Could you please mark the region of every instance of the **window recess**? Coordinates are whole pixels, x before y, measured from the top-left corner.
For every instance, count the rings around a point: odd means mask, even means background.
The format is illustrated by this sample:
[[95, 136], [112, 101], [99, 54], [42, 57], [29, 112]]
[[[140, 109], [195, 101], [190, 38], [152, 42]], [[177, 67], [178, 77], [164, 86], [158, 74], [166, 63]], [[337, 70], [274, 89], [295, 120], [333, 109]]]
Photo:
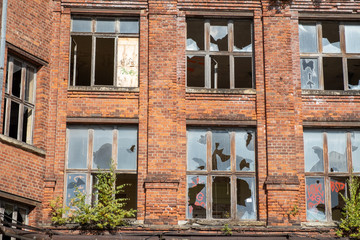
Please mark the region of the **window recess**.
[[136, 18], [121, 18], [101, 17], [95, 18], [77, 17], [73, 17], [71, 23], [71, 46], [70, 67], [69, 86], [104, 86], [127, 87], [138, 87], [138, 63], [139, 41], [139, 20]]
[[248, 20], [203, 19], [190, 19], [187, 19], [187, 35], [186, 44], [187, 66], [187, 87], [197, 88], [220, 89], [250, 88], [254, 88], [253, 77], [252, 42], [252, 21]]
[[320, 22], [304, 22], [299, 23], [300, 53], [301, 81], [302, 89], [338, 90], [360, 90], [360, 48], [357, 43], [360, 41], [360, 24], [351, 22], [322, 21]]

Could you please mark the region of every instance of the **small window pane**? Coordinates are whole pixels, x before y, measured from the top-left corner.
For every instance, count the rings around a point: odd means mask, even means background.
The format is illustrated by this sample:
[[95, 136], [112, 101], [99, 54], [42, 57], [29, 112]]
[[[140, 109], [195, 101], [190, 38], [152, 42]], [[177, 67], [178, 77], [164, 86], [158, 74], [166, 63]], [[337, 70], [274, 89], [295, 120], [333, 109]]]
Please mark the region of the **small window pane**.
[[360, 172], [360, 132], [358, 131], [356, 131], [351, 134], [352, 153], [352, 161], [353, 171], [356, 172]]
[[347, 60], [348, 74], [348, 89], [351, 90], [360, 90], [360, 59], [349, 59]]
[[137, 154], [138, 150], [137, 143], [137, 128], [135, 127], [123, 127], [118, 130], [118, 161], [117, 168], [120, 169], [132, 170], [136, 170], [137, 166]]
[[314, 24], [299, 24], [299, 34], [300, 48], [300, 52], [305, 53], [314, 53], [318, 52], [317, 37], [316, 25]]
[[187, 86], [190, 87], [205, 87], [205, 57], [203, 56], [198, 56], [188, 55], [187, 58]]
[[322, 172], [324, 171], [323, 150], [323, 133], [320, 131], [304, 131], [303, 138], [304, 136], [304, 144], [305, 166], [305, 171], [308, 172]]
[[196, 20], [192, 19], [187, 21], [187, 39], [186, 44], [187, 42], [186, 50], [189, 51], [193, 51], [204, 50], [204, 21], [202, 20]]
[[116, 186], [124, 186], [121, 188], [123, 191], [115, 196], [118, 200], [120, 198], [127, 199], [124, 201], [125, 205], [123, 207], [124, 210], [128, 210], [132, 209], [136, 210], [137, 208], [137, 175], [135, 174], [117, 174], [116, 177]]
[[323, 178], [319, 178], [308, 177], [306, 178], [306, 182], [307, 212], [307, 220], [312, 221], [324, 221], [326, 220], [325, 209], [325, 193], [324, 180]]
[[343, 219], [342, 210], [345, 204], [343, 198], [339, 195], [342, 194], [345, 198], [346, 196], [346, 178], [334, 177], [333, 176], [330, 180], [331, 195], [331, 199], [332, 219], [335, 220], [340, 221], [342, 217]]
[[197, 176], [191, 175], [187, 177], [188, 187], [188, 198], [187, 217], [190, 218], [206, 218], [206, 208], [207, 204], [206, 189], [206, 176]]
[[7, 101], [7, 98], [4, 98], [4, 110], [3, 115], [2, 119], [3, 117], [3, 122], [2, 133], [5, 134], [5, 127], [6, 121], [5, 123], [6, 117], [7, 103], [8, 99]]
[[191, 129], [187, 131], [187, 157], [188, 161], [187, 169], [190, 170], [206, 170], [206, 137], [206, 131], [201, 129]]
[[[92, 36], [72, 36], [72, 60], [73, 60], [71, 68], [71, 79], [73, 79], [75, 73], [75, 86], [91, 86], [91, 67], [92, 45]], [[76, 68], [74, 72], [73, 66], [76, 61]]]
[[95, 85], [113, 85], [114, 83], [114, 54], [115, 42], [114, 38], [96, 38], [96, 49], [95, 72]]
[[253, 177], [238, 177], [237, 180], [237, 211], [237, 215], [238, 219], [247, 220], [256, 220], [256, 207], [255, 186], [255, 178]]
[[121, 19], [120, 24], [120, 33], [139, 33], [139, 21], [136, 19]]
[[212, 88], [224, 88], [229, 89], [230, 87], [230, 73], [229, 60], [229, 56], [211, 56], [211, 84]]
[[12, 95], [17, 97], [20, 98], [21, 91], [21, 87], [22, 69], [22, 63], [16, 60], [14, 60], [13, 69], [13, 73], [12, 78], [13, 76], [12, 83]]
[[253, 87], [252, 80], [252, 58], [250, 57], [235, 57], [234, 59], [235, 67], [234, 65], [235, 71], [235, 88], [251, 88]]
[[227, 21], [223, 20], [213, 20], [211, 21], [210, 30], [210, 51], [227, 51], [228, 49], [228, 28]]
[[337, 131], [332, 131], [327, 133], [328, 148], [329, 166], [329, 171], [332, 172], [347, 172], [347, 155], [346, 151], [347, 143], [347, 137], [345, 132]]
[[18, 134], [19, 116], [19, 111], [20, 107], [18, 103], [12, 101], [11, 104], [10, 119], [10, 123], [9, 136], [13, 138], [17, 139]]
[[215, 170], [229, 171], [230, 169], [230, 135], [228, 131], [213, 131], [212, 134], [212, 169]]
[[339, 53], [341, 52], [340, 47], [340, 41], [339, 24], [334, 22], [323, 22], [322, 25], [322, 31], [323, 39], [322, 37], [323, 51], [325, 53]]
[[233, 51], [236, 52], [252, 52], [251, 33], [251, 31], [252, 25], [250, 21], [234, 21], [234, 46]]
[[72, 19], [72, 32], [91, 32], [91, 19], [89, 18], [76, 18]]
[[117, 63], [117, 81], [116, 86], [121, 87], [138, 87], [138, 47], [139, 49], [138, 42], [138, 38], [118, 38]]
[[86, 174], [74, 173], [70, 174], [67, 174], [67, 183], [66, 190], [67, 188], [66, 197], [66, 205], [69, 206], [73, 198], [74, 199], [76, 196], [76, 190], [77, 188], [80, 192], [85, 193], [86, 189]]
[[5, 203], [4, 210], [4, 226], [10, 227], [11, 225], [9, 224], [5, 224], [8, 223], [13, 223], [12, 219], [13, 219], [14, 206], [10, 204]]
[[228, 177], [212, 177], [212, 200], [213, 200], [212, 204], [213, 214], [212, 212], [213, 218], [215, 218], [226, 219], [231, 217], [231, 189], [230, 178]]
[[342, 59], [343, 58], [325, 57], [324, 56], [323, 61], [324, 87], [325, 90], [344, 90], [343, 76]]
[[87, 168], [87, 164], [88, 144], [88, 130], [87, 128], [69, 127], [68, 132], [68, 168], [73, 169], [83, 169]]
[[319, 89], [319, 82], [318, 63], [318, 59], [301, 59], [301, 83], [302, 89]]
[[35, 82], [34, 69], [29, 67], [27, 69], [26, 83], [25, 86], [25, 101], [27, 101], [31, 103], [34, 103], [34, 96]]
[[23, 118], [22, 135], [22, 141], [27, 143], [31, 143], [32, 129], [32, 125], [33, 111], [34, 110], [24, 106]]
[[99, 168], [100, 169], [109, 169], [111, 164], [112, 156], [113, 133], [113, 131], [111, 128], [101, 127], [94, 127], [94, 132], [93, 163], [93, 168], [95, 169]]
[[360, 47], [359, 43], [360, 37], [360, 25], [346, 25], [344, 26], [345, 30], [345, 34], [346, 52], [349, 53], [360, 53]]
[[255, 171], [255, 134], [253, 131], [249, 131], [241, 130], [243, 131], [238, 131], [235, 133], [236, 155], [236, 170], [239, 171]]
[[115, 31], [115, 19], [97, 19], [96, 22], [96, 32], [105, 32], [114, 33]]

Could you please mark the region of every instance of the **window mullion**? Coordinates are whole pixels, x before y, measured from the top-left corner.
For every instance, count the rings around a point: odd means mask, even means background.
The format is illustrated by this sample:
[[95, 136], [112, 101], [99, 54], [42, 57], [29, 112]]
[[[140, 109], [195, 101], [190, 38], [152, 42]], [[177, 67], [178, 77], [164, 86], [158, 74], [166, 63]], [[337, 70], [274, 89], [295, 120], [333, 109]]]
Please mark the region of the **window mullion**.
[[210, 131], [209, 130], [206, 134], [206, 139], [207, 155], [206, 153], [207, 159], [207, 183], [206, 193], [207, 199], [206, 216], [207, 220], [208, 218], [212, 218], [212, 179], [211, 175], [212, 167], [212, 156], [211, 152], [212, 140], [212, 136]]
[[352, 163], [352, 148], [351, 137], [351, 133], [349, 132], [347, 132], [347, 157], [348, 173], [351, 174], [352, 174], [352, 168], [353, 170]]
[[115, 169], [117, 169], [118, 161], [117, 162], [118, 158], [118, 140], [117, 142], [118, 136], [118, 129], [115, 128], [113, 131], [113, 136], [112, 153], [112, 157]]
[[205, 20], [204, 27], [204, 46], [206, 55], [205, 56], [205, 88], [211, 88], [211, 59], [209, 50], [210, 48], [210, 22], [209, 20]]
[[94, 86], [95, 84], [95, 71], [96, 55], [96, 38], [93, 34], [92, 39], [92, 52], [91, 56], [92, 54], [91, 61], [91, 86]]
[[[21, 104], [19, 104], [19, 111], [18, 130], [18, 134], [17, 139], [20, 141], [22, 141], [23, 130], [24, 106], [23, 101], [24, 103], [25, 96], [25, 92], [26, 74], [26, 65], [23, 63], [22, 62], [21, 77], [20, 92], [20, 96]], [[26, 138], [25, 141], [26, 143]]]
[[237, 188], [236, 183], [237, 183], [236, 178], [237, 176], [232, 174], [230, 183], [231, 185], [231, 193], [230, 197], [231, 211], [231, 217], [232, 219], [236, 219], [237, 216], [236, 211], [237, 203], [236, 192]]
[[113, 84], [115, 86], [117, 86], [117, 75], [118, 63], [117, 58], [118, 60], [118, 36], [114, 37], [114, 42], [115, 40], [114, 47], [114, 67], [113, 72], [114, 70], [113, 77], [114, 75]]

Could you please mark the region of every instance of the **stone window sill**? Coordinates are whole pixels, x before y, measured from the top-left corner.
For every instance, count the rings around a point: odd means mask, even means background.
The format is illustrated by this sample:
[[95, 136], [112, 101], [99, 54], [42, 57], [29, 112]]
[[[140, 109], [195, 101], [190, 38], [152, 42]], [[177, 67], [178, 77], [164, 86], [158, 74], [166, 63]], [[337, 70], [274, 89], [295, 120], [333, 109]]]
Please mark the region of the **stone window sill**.
[[302, 222], [301, 225], [303, 227], [309, 227], [311, 228], [313, 227], [320, 228], [318, 227], [323, 228], [331, 228], [338, 227], [338, 226], [337, 222]]
[[6, 144], [14, 146], [26, 151], [36, 154], [42, 157], [45, 157], [46, 153], [45, 150], [38, 148], [32, 145], [28, 144], [24, 142], [19, 141], [13, 138], [0, 134], [0, 141]]
[[69, 86], [68, 89], [69, 91], [73, 91], [92, 92], [139, 92], [139, 87], [130, 87], [124, 88], [126, 87], [105, 86]]
[[315, 90], [303, 89], [302, 92], [303, 95], [315, 95], [332, 96], [360, 96], [360, 90]]
[[195, 88], [187, 87], [186, 89], [186, 93], [190, 93], [209, 94], [235, 94], [239, 95], [240, 94], [244, 94], [251, 95], [256, 94], [256, 89], [247, 89], [249, 88], [243, 89], [219, 89], [201, 88]]

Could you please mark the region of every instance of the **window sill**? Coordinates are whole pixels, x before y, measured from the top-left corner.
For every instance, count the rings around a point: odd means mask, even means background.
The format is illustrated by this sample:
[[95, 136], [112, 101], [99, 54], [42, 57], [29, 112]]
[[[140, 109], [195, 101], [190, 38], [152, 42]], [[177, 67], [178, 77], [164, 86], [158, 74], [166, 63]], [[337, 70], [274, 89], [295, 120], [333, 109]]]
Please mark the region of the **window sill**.
[[241, 220], [221, 219], [189, 219], [185, 225], [189, 225], [200, 226], [202, 225], [207, 226], [222, 226], [225, 224], [229, 224], [233, 226], [244, 226], [259, 227], [266, 226], [266, 222], [262, 221], [250, 220]]
[[301, 228], [302, 227], [308, 228], [306, 227], [313, 228], [313, 227], [320, 228], [318, 227], [329, 228], [338, 227], [338, 224], [335, 222], [302, 222], [301, 224]]
[[314, 95], [331, 96], [360, 96], [360, 90], [315, 90], [303, 89], [302, 92], [303, 95]]
[[105, 91], [112, 92], [139, 92], [139, 87], [124, 87], [106, 86], [69, 86], [68, 89], [70, 91], [75, 91], [92, 92], [97, 92], [95, 91], [103, 92], [107, 92]]
[[211, 94], [246, 94], [251, 95], [256, 94], [256, 89], [247, 88], [239, 89], [219, 89], [201, 88], [195, 88], [187, 87], [186, 89], [186, 93], [190, 93]]
[[0, 141], [7, 144], [14, 146], [26, 151], [34, 153], [42, 157], [45, 157], [46, 153], [45, 150], [38, 148], [32, 145], [28, 144], [24, 142], [19, 141], [13, 138], [0, 134]]

